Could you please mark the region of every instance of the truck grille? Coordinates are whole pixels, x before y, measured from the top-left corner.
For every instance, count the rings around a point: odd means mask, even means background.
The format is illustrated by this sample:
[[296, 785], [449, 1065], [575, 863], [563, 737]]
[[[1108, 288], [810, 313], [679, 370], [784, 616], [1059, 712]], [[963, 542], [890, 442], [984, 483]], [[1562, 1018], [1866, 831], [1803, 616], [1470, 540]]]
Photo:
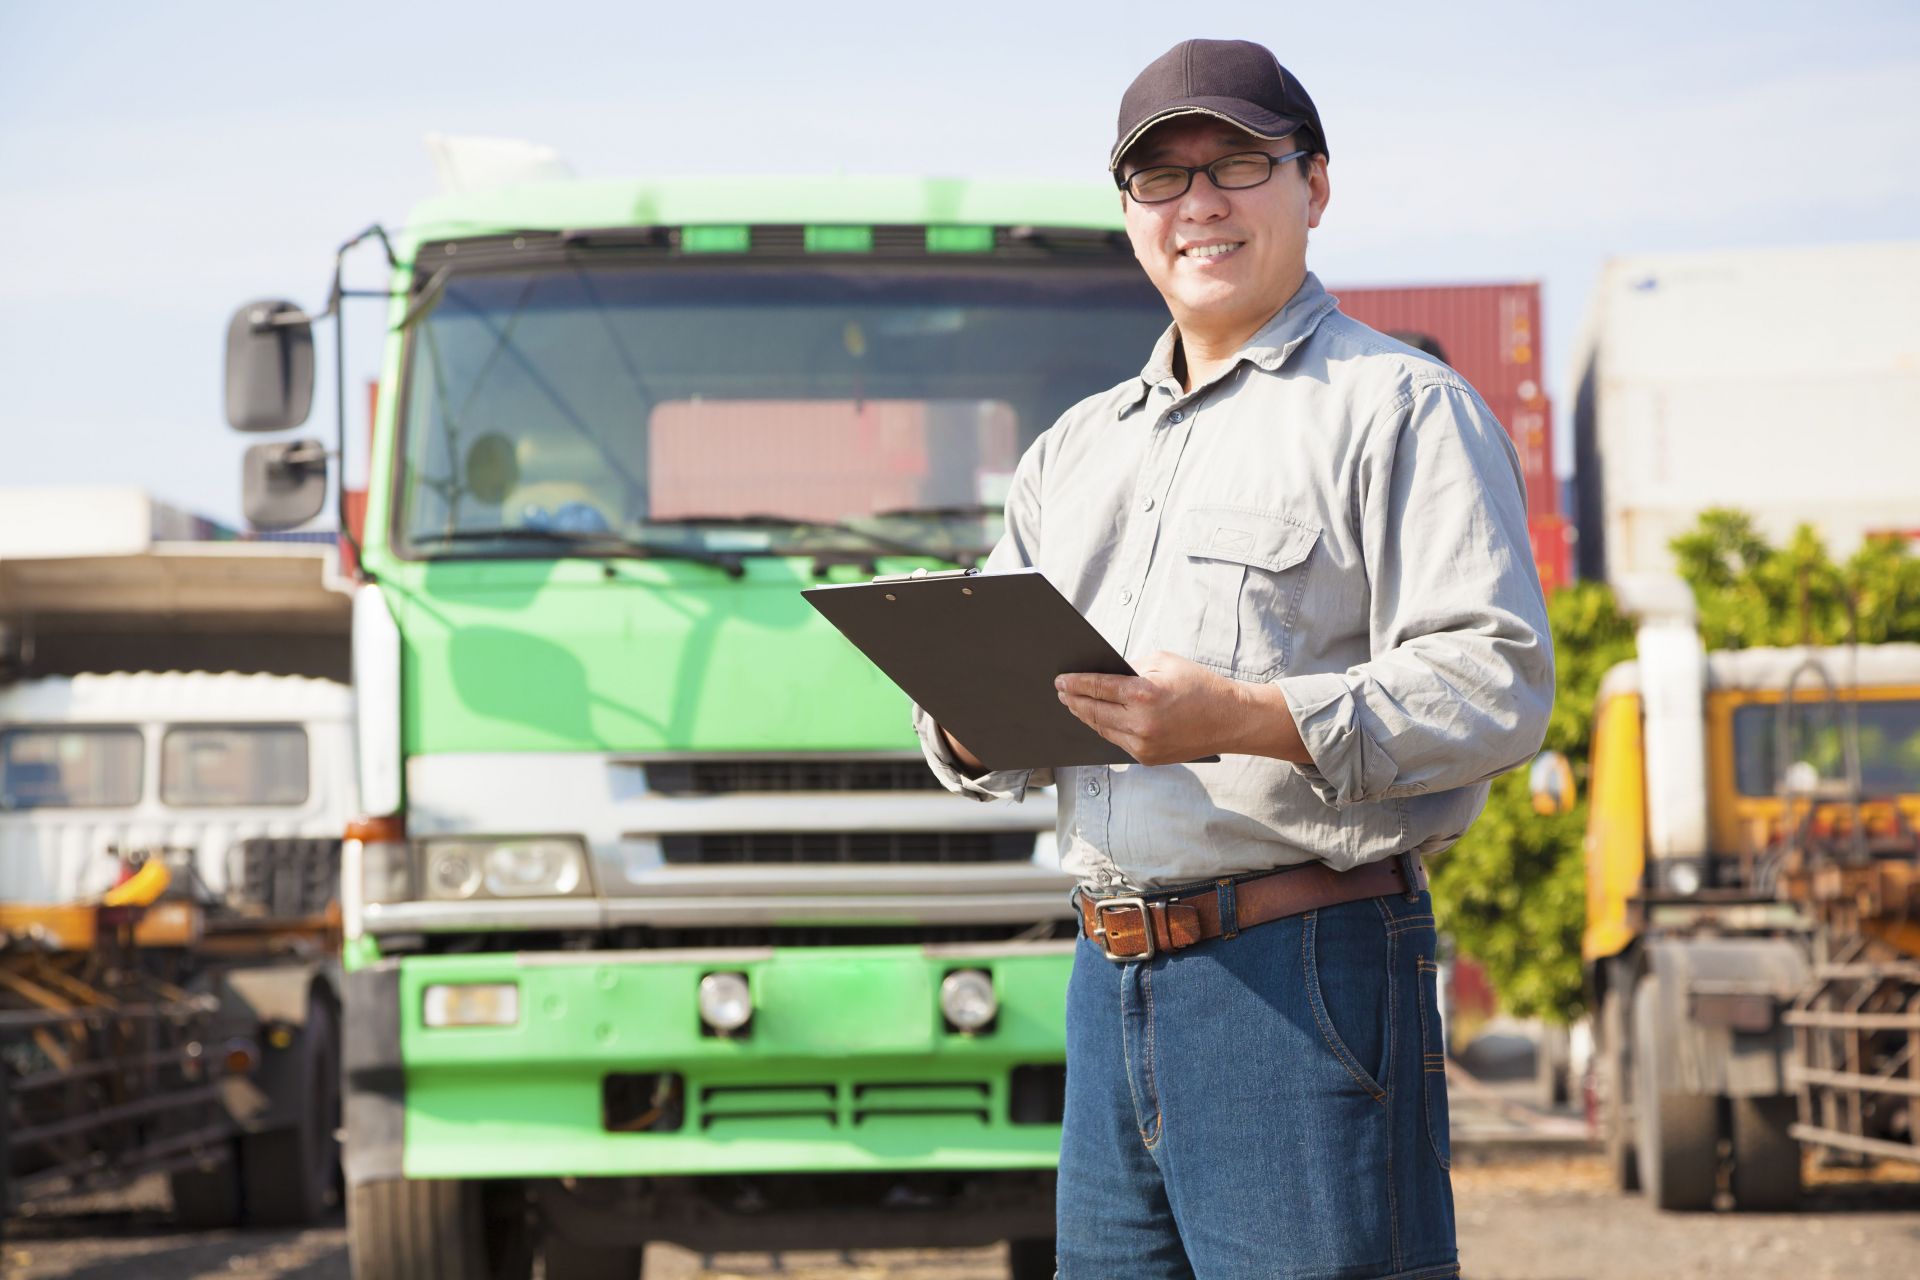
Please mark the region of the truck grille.
[[703, 865], [737, 863], [772, 864], [917, 864], [1018, 863], [1031, 860], [1035, 841], [1032, 832], [904, 832], [900, 833], [776, 832], [766, 833], [666, 835], [661, 840], [664, 861], [670, 865]]
[[908, 1124], [934, 1118], [971, 1120], [984, 1127], [989, 1124], [993, 1091], [985, 1081], [914, 1083], [824, 1083], [793, 1086], [718, 1086], [701, 1090], [700, 1127], [704, 1130], [741, 1130], [749, 1133], [769, 1121], [811, 1121], [835, 1129], [849, 1119], [855, 1128], [882, 1123]]
[[925, 763], [918, 759], [888, 760], [737, 760], [719, 759], [649, 763], [645, 766], [648, 786], [652, 792], [670, 795], [714, 795], [748, 793], [938, 791], [942, 787]]

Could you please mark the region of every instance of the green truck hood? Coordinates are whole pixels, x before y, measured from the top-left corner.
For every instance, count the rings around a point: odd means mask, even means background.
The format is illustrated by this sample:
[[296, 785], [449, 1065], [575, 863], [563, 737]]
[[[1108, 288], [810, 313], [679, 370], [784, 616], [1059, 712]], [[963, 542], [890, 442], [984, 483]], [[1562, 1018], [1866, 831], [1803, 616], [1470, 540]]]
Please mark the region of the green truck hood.
[[[824, 582], [864, 580], [864, 570], [838, 565], [817, 579], [809, 557], [748, 558], [743, 578], [685, 561], [452, 561], [399, 565], [384, 580], [403, 639], [404, 741], [406, 753], [555, 751], [682, 752], [906, 750], [914, 746], [908, 699], [803, 599], [801, 589]], [[892, 572], [930, 562], [887, 560], [881, 571]]]

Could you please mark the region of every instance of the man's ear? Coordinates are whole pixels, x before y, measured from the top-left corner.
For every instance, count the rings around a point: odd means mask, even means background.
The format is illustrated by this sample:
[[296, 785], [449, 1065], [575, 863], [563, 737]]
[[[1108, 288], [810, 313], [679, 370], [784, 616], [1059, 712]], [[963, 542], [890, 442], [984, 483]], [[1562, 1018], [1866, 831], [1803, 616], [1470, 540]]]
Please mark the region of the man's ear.
[[1311, 159], [1311, 165], [1308, 176], [1309, 198], [1307, 225], [1311, 230], [1319, 226], [1330, 199], [1330, 185], [1327, 156], [1315, 154]]

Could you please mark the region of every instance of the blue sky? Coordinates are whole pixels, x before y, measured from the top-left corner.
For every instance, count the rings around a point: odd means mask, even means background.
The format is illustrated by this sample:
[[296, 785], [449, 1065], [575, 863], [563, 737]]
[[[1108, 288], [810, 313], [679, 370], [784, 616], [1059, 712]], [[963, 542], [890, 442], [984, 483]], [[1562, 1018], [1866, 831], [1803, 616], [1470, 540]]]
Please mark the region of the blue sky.
[[[1266, 42], [1315, 95], [1333, 146], [1334, 202], [1310, 252], [1311, 265], [1333, 285], [1535, 279], [1545, 284], [1549, 386], [1564, 407], [1568, 357], [1591, 288], [1606, 257], [1633, 252], [1904, 238], [1920, 235], [1920, 6], [1899, 3], [1274, 5], [1058, 4], [724, 4], [83, 4], [0, 1], [0, 404], [0, 484], [137, 484], [174, 503], [234, 520], [243, 439], [225, 430], [220, 405], [222, 336], [233, 306], [262, 295], [320, 304], [333, 245], [373, 219], [396, 224], [435, 183], [421, 138], [429, 132], [525, 137], [558, 147], [579, 174], [846, 172], [1101, 180], [1119, 94], [1136, 70], [1182, 37], [1241, 36]], [[1783, 357], [1797, 325], [1819, 322], [1819, 299], [1781, 298]], [[358, 342], [348, 351], [354, 385], [373, 370]], [[332, 421], [324, 386], [315, 422]]]

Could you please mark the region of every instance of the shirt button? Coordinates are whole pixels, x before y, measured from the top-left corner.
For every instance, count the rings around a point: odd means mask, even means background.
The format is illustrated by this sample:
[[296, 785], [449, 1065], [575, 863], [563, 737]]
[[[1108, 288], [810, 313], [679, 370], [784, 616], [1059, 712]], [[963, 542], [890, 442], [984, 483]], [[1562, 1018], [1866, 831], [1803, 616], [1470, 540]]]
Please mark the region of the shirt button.
[[1155, 505], [1155, 498], [1148, 496], [1142, 500], [1141, 509], [1144, 511], [1151, 511]]
[[1084, 791], [1090, 797], [1097, 797], [1100, 793], [1100, 784], [1098, 780], [1094, 778], [1088, 778], [1084, 784]]
[[1133, 598], [1133, 594], [1130, 589], [1122, 589], [1119, 594], [1120, 602], [1124, 605], [1130, 604]]
[[1178, 424], [1183, 420], [1184, 414], [1182, 410], [1174, 410], [1169, 415], [1167, 420], [1171, 423]]

